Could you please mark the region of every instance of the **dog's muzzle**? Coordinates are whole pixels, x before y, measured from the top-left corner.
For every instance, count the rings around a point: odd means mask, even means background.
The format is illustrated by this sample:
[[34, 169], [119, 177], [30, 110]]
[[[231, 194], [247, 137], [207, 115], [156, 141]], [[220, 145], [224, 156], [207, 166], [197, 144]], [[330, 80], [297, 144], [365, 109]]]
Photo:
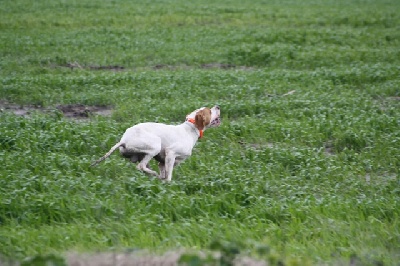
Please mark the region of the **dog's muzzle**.
[[220, 126], [221, 122], [220, 116], [219, 118], [218, 116], [217, 118], [212, 121], [211, 120], [210, 126], [212, 127], [216, 127]]

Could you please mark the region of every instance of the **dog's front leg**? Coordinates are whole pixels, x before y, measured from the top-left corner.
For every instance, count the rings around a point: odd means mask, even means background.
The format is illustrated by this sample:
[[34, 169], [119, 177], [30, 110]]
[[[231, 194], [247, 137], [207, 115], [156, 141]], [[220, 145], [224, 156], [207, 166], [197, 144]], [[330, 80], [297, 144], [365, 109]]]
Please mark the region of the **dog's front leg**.
[[161, 162], [160, 161], [158, 165], [160, 174], [159, 175], [159, 179], [164, 180], [166, 178], [166, 174], [165, 163]]
[[172, 180], [172, 176], [173, 168], [175, 163], [176, 153], [170, 150], [168, 151], [166, 151], [165, 166], [165, 179], [168, 183], [169, 182]]

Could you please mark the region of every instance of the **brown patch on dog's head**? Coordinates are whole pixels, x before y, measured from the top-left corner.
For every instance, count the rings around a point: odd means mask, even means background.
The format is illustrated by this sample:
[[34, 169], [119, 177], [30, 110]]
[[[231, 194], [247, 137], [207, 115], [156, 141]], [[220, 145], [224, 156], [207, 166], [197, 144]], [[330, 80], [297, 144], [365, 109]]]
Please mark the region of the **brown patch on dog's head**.
[[211, 110], [208, 108], [204, 108], [196, 113], [195, 118], [195, 126], [196, 126], [198, 130], [204, 130], [205, 127], [210, 123], [211, 119]]

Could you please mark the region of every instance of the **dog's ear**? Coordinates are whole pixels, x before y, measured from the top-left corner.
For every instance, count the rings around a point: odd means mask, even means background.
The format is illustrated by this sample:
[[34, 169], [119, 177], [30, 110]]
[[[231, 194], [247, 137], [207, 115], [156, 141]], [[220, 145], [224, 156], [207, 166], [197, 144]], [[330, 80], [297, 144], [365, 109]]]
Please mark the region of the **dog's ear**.
[[195, 120], [195, 124], [198, 130], [204, 130], [205, 126], [209, 124], [211, 120], [211, 110], [208, 108], [204, 108], [196, 113]]

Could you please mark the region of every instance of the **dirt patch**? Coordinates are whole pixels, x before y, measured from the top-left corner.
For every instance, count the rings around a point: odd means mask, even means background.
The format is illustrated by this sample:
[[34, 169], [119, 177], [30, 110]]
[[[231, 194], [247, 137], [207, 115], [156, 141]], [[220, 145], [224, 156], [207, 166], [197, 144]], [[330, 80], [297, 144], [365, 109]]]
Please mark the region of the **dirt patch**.
[[79, 119], [80, 118], [88, 118], [91, 116], [95, 115], [106, 116], [110, 116], [112, 112], [111, 108], [107, 106], [103, 106], [99, 105], [89, 106], [81, 104], [72, 104], [68, 105], [58, 105], [56, 108], [61, 111], [64, 115], [66, 117]]
[[95, 70], [106, 70], [117, 71], [121, 71], [125, 69], [125, 67], [116, 65], [112, 65], [108, 66], [89, 66], [90, 69]]
[[[75, 61], [76, 62], [70, 62], [62, 65], [58, 65], [52, 64], [51, 67], [56, 68], [69, 68], [72, 70], [76, 69], [89, 70], [99, 70], [118, 71], [122, 71], [127, 69], [123, 66], [117, 65], [82, 65]], [[231, 69], [248, 70], [252, 70], [255, 68], [251, 67], [238, 65], [227, 63], [206, 63], [199, 66], [202, 69], [222, 69], [227, 70]], [[169, 70], [184, 69], [188, 69], [197, 68], [196, 66], [184, 65], [186, 64], [180, 65], [157, 64], [151, 67], [154, 70]]]
[[335, 155], [334, 146], [333, 142], [331, 141], [327, 141], [324, 145], [324, 154], [327, 156], [333, 156]]
[[[217, 63], [209, 63], [200, 65], [201, 70], [202, 69], [222, 69], [227, 70], [231, 69], [250, 70], [254, 68], [243, 66], [237, 66], [233, 64]], [[182, 65], [172, 66], [174, 65], [161, 64], [157, 64], [152, 67], [153, 70], [164, 70], [164, 69], [169, 70], [182, 69], [180, 68], [190, 69], [195, 68], [194, 66]]]
[[237, 67], [233, 64], [214, 63], [208, 63], [210, 64], [205, 64], [201, 65], [202, 68], [209, 69], [215, 68], [222, 69], [230, 69], [235, 68]]
[[[227, 64], [215, 63], [211, 63], [209, 64], [202, 64], [200, 67], [204, 69], [210, 69], [214, 68], [225, 69], [235, 68], [235, 65]], [[175, 66], [163, 64], [158, 64], [152, 67], [155, 70], [162, 70], [164, 69], [171, 70], [175, 69], [179, 66]], [[189, 66], [185, 66], [185, 67], [189, 67], [190, 68]]]
[[173, 66], [162, 64], [158, 64], [152, 67], [154, 70], [168, 69], [171, 69], [172, 67]]
[[98, 70], [102, 70], [117, 71], [121, 71], [125, 69], [125, 67], [117, 65], [113, 65], [97, 66], [93, 65], [85, 66], [80, 65], [78, 62], [71, 62], [61, 66], [62, 67], [66, 67], [72, 69], [83, 69]]
[[51, 111], [47, 108], [44, 108], [40, 106], [36, 105], [21, 105], [10, 103], [6, 101], [0, 101], [0, 111], [3, 112], [11, 112], [15, 114], [15, 115], [24, 116], [31, 114], [33, 112], [37, 111], [41, 111], [45, 112], [46, 111]]
[[11, 103], [4, 101], [0, 101], [0, 112], [10, 112], [16, 115], [23, 116], [28, 116], [34, 112], [52, 113], [56, 110], [60, 111], [63, 115], [65, 117], [73, 119], [86, 119], [90, 117], [95, 115], [104, 116], [110, 116], [112, 113], [112, 108], [109, 106], [96, 105], [90, 106], [81, 104], [77, 104], [59, 105], [55, 107], [44, 107], [36, 105], [20, 105]]
[[206, 69], [220, 69], [227, 70], [231, 69], [246, 70], [252, 70], [255, 68], [241, 65], [237, 65], [228, 63], [209, 63], [207, 64], [203, 64], [202, 63], [201, 68]]
[[171, 70], [186, 69], [186, 70], [191, 68], [191, 66], [185, 65], [174, 65], [162, 64], [158, 64], [151, 67], [154, 70]]

